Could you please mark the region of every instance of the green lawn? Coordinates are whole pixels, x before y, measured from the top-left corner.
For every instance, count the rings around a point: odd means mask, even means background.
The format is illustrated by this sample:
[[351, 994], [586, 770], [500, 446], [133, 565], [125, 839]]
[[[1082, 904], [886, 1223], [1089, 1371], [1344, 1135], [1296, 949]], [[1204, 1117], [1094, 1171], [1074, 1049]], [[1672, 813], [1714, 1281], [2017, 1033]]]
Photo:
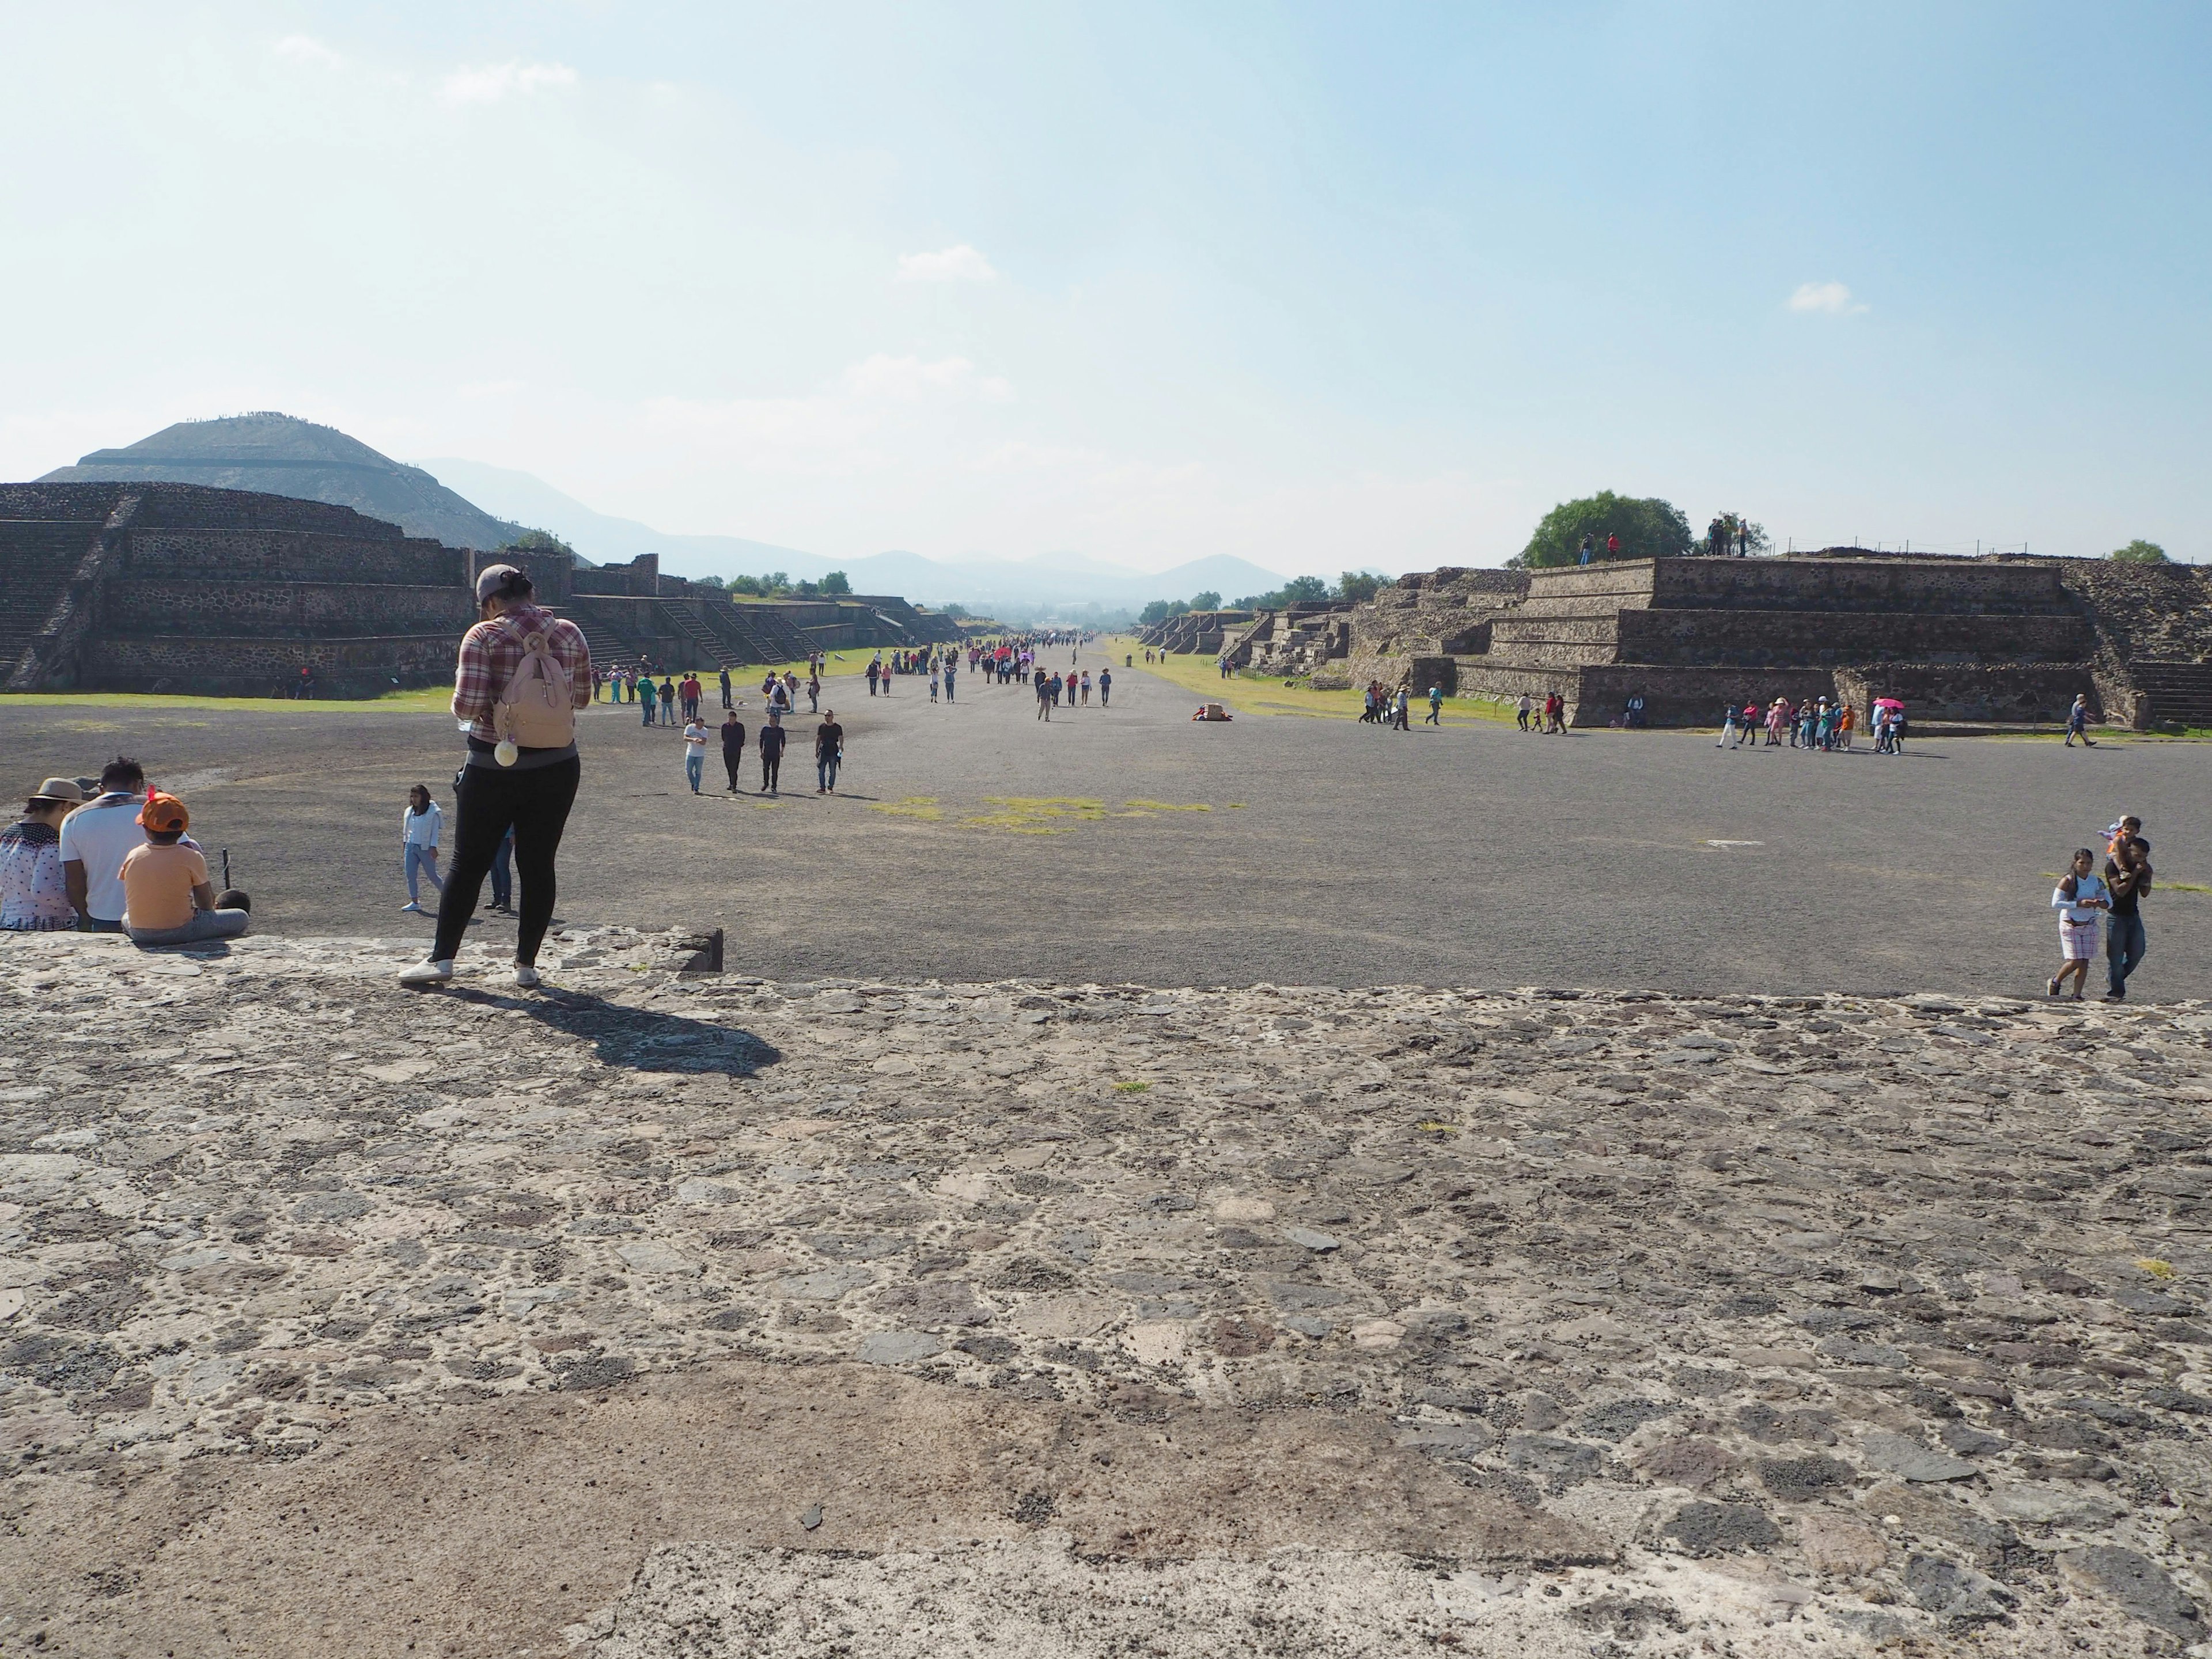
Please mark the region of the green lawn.
[[[1358, 719], [1363, 709], [1363, 694], [1358, 690], [1317, 690], [1300, 680], [1287, 684], [1281, 678], [1241, 671], [1227, 681], [1220, 678], [1214, 656], [1204, 653], [1159, 657], [1148, 665], [1143, 659], [1144, 647], [1132, 636], [1115, 636], [1103, 642], [1115, 654], [1136, 658], [1136, 665], [1194, 693], [1192, 702], [1218, 702], [1237, 713], [1261, 716], [1283, 715]], [[1514, 705], [1482, 699], [1446, 697], [1443, 714], [1447, 720], [1512, 722]], [[1426, 718], [1425, 697], [1415, 699], [1413, 720]]]
[[[452, 692], [449, 684], [388, 692], [368, 699], [287, 699], [139, 694], [104, 691], [1, 694], [6, 707], [50, 707], [85, 711], [125, 708], [166, 711], [201, 710], [300, 713], [436, 712], [449, 708]], [[829, 675], [861, 674], [874, 651], [856, 649], [830, 653], [826, 666]], [[732, 670], [733, 686], [756, 685], [769, 670], [769, 665], [751, 665]], [[809, 665], [801, 660], [773, 665], [775, 672], [794, 672], [804, 681]], [[716, 670], [712, 665], [694, 671], [711, 687], [715, 684]], [[672, 672], [679, 680], [684, 671], [679, 667]]]

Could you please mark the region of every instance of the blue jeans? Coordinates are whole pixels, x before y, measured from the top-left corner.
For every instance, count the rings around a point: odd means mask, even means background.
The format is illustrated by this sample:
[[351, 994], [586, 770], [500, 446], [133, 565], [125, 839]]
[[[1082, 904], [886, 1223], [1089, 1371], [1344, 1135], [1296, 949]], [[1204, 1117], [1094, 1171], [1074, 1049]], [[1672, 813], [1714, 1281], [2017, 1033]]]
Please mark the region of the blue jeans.
[[419, 900], [419, 878], [426, 876], [435, 891], [442, 891], [443, 883], [438, 873], [431, 848], [415, 843], [407, 843], [404, 849], [404, 871], [411, 902]]
[[641, 708], [641, 726], [650, 726], [653, 724], [654, 717], [654, 699], [641, 693], [638, 699]]
[[2147, 937], [2141, 915], [2108, 915], [2106, 946], [2109, 994], [2117, 998], [2124, 998], [2127, 978], [2142, 962], [2147, 950]]
[[841, 760], [838, 755], [817, 757], [817, 775], [818, 785], [822, 789], [834, 791]]
[[692, 793], [700, 793], [702, 776], [703, 754], [696, 749], [692, 749], [685, 757], [684, 765], [687, 780]]
[[134, 942], [143, 946], [173, 945], [235, 937], [246, 932], [251, 918], [245, 909], [197, 910], [189, 923], [169, 929], [124, 928]]

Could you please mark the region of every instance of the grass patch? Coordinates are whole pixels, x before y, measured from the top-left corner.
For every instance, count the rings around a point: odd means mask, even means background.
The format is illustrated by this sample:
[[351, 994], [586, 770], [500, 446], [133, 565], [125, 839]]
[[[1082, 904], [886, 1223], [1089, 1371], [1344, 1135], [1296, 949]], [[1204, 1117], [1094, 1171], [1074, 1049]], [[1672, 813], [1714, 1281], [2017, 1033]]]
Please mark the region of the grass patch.
[[1100, 821], [1107, 815], [1103, 801], [1077, 798], [1035, 798], [984, 797], [985, 805], [997, 810], [965, 817], [963, 822], [969, 825], [1022, 835], [1050, 835], [1068, 832], [1077, 822]]
[[[1135, 666], [1193, 693], [1194, 702], [1218, 702], [1242, 714], [1358, 719], [1363, 710], [1363, 693], [1357, 690], [1316, 690], [1301, 679], [1286, 684], [1281, 677], [1240, 671], [1226, 680], [1221, 678], [1214, 657], [1204, 653], [1156, 657], [1151, 665], [1141, 660], [1145, 648], [1131, 636], [1117, 636], [1107, 642], [1113, 653], [1137, 658]], [[1443, 717], [1447, 721], [1511, 722], [1514, 717], [1512, 703], [1455, 696], [1444, 699]], [[1427, 714], [1426, 697], [1417, 697], [1413, 717], [1417, 724]]]
[[1190, 804], [1175, 804], [1144, 799], [1133, 799], [1124, 803], [1126, 811], [1135, 813], [1157, 812], [1211, 812], [1213, 809], [1210, 805], [1202, 803]]
[[945, 813], [934, 797], [908, 797], [895, 802], [869, 802], [867, 810], [884, 814], [927, 821], [941, 821]]
[[1151, 1084], [1142, 1081], [1122, 1081], [1113, 1084], [1113, 1087], [1115, 1092], [1134, 1094], [1148, 1091]]

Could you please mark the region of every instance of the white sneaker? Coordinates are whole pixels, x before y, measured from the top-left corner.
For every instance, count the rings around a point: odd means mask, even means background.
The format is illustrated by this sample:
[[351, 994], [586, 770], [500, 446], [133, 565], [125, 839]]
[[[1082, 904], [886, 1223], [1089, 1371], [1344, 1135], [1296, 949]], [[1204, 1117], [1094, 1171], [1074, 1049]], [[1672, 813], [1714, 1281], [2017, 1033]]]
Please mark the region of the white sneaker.
[[514, 983], [520, 988], [537, 988], [542, 983], [538, 971], [532, 963], [517, 963], [514, 972]]
[[399, 908], [403, 913], [409, 913], [423, 914], [422, 908], [418, 902], [411, 900]]
[[403, 985], [419, 986], [441, 984], [451, 981], [454, 965], [451, 959], [421, 963], [404, 969], [398, 977]]

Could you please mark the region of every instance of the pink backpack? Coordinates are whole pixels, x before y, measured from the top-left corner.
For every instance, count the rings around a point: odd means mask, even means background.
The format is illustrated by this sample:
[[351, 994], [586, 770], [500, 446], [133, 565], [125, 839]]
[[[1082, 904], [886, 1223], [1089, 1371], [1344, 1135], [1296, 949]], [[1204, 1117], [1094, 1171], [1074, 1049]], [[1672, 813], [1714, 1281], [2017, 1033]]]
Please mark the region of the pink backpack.
[[524, 656], [494, 710], [494, 726], [500, 738], [526, 748], [564, 748], [574, 741], [574, 713], [568, 672], [550, 652], [547, 635], [540, 631], [523, 637]]

